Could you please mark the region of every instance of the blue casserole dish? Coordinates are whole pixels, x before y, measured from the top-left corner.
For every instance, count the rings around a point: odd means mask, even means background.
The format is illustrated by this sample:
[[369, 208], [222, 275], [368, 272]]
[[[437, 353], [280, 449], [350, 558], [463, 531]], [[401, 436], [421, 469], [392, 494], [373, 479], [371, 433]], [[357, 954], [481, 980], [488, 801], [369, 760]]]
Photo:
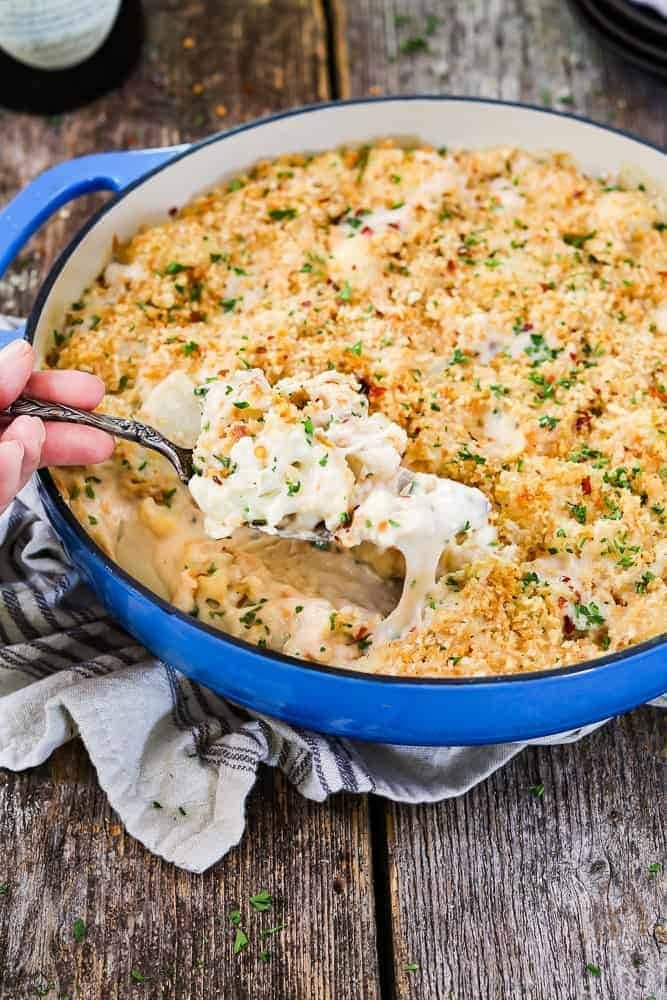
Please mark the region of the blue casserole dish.
[[[253, 646], [200, 623], [154, 595], [112, 562], [86, 534], [61, 498], [48, 471], [38, 474], [44, 505], [73, 562], [116, 618], [157, 656], [235, 702], [306, 727], [351, 738], [411, 745], [468, 745], [523, 740], [566, 731], [628, 710], [667, 691], [667, 643], [665, 634], [624, 651], [570, 667], [514, 676], [477, 679], [409, 679], [363, 674], [309, 663]], [[37, 178], [0, 213], [0, 274], [30, 236], [62, 204], [82, 193], [106, 189], [116, 193], [65, 248], [44, 283], [22, 334], [43, 354], [62, 310], [105, 267], [114, 237], [127, 240], [142, 223], [158, 223], [175, 207], [262, 157], [364, 142], [389, 135], [414, 136], [437, 145], [457, 144], [470, 147], [509, 143], [526, 148], [569, 150], [584, 169], [597, 174], [630, 166], [667, 185], [667, 161], [663, 151], [628, 135], [569, 115], [514, 104], [471, 99], [414, 96], [344, 102], [295, 110], [250, 123], [190, 146], [93, 155], [58, 165]]]

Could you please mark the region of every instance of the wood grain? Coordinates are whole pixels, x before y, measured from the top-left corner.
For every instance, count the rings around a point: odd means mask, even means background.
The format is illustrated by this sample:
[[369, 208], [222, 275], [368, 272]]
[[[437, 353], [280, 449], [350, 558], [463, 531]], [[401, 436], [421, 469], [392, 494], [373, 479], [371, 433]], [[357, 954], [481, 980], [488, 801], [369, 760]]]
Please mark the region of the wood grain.
[[[603, 50], [583, 29], [574, 18], [567, 4], [558, 0], [448, 0], [434, 5], [430, 0], [359, 0], [346, 5], [346, 17], [337, 20], [344, 35], [335, 45], [348, 69], [338, 75], [341, 81], [349, 80], [349, 91], [341, 96], [375, 93], [427, 92], [489, 97], [528, 102], [564, 110], [571, 110], [637, 133], [659, 145], [667, 145], [667, 87]], [[334, 8], [342, 6], [341, 0], [334, 0]]]
[[[0, 997], [4, 1000], [23, 1000], [50, 986], [49, 999], [69, 996], [78, 1000], [124, 1000], [131, 997], [243, 1000], [346, 1000], [375, 1000], [378, 996], [367, 805], [360, 797], [338, 796], [325, 807], [304, 801], [281, 777], [265, 772], [251, 798], [246, 837], [221, 863], [200, 877], [179, 870], [148, 853], [124, 831], [109, 806], [80, 744], [59, 750], [48, 764], [18, 776], [0, 772], [0, 883], [10, 887], [0, 898]], [[239, 955], [232, 954], [235, 932], [229, 914], [238, 907], [251, 945]], [[247, 899], [263, 889], [273, 893], [274, 905], [270, 912], [255, 913]], [[86, 923], [86, 941], [77, 943], [72, 928], [77, 917]], [[260, 931], [285, 923], [285, 930], [262, 941]], [[268, 962], [259, 957], [265, 948], [272, 952]], [[134, 981], [132, 971], [145, 977], [145, 984]]]
[[[0, 772], [0, 887], [0, 993], [2, 1000], [35, 997], [118, 1000], [140, 996], [181, 1000], [310, 1000], [418, 997], [422, 1000], [572, 1000], [599, 996], [611, 1000], [644, 1000], [665, 994], [664, 967], [667, 927], [664, 875], [649, 876], [648, 865], [664, 859], [664, 715], [642, 709], [575, 746], [530, 751], [464, 799], [416, 809], [341, 797], [322, 807], [306, 803], [278, 776], [264, 774], [250, 804], [248, 831], [242, 845], [203, 877], [183, 873], [151, 856], [121, 830], [78, 743], [60, 751], [45, 766], [19, 776]], [[518, 99], [577, 111], [666, 143], [665, 88], [598, 49], [559, 0], [447, 0], [436, 5], [424, 0], [246, 0], [144, 0], [148, 33], [143, 60], [122, 90], [57, 120], [1, 112], [0, 200], [56, 161], [95, 150], [165, 144], [200, 136], [268, 111], [334, 96], [422, 90]], [[50, 260], [100, 199], [93, 197], [69, 206], [37, 237], [0, 287], [0, 310], [25, 314]], [[241, 907], [252, 947], [235, 958], [229, 911]], [[288, 926], [270, 942], [271, 961], [262, 963], [255, 931], [284, 921]], [[275, 894], [271, 914], [249, 913], [248, 896], [261, 888]], [[72, 923], [80, 917], [88, 928], [85, 943], [75, 941]], [[546, 789], [539, 799], [527, 789], [542, 781]], [[599, 979], [584, 969], [589, 962], [601, 969]]]
[[[363, 799], [339, 798], [326, 807], [305, 803], [282, 779], [265, 774], [253, 796], [244, 844], [204, 877], [181, 872], [155, 858], [125, 834], [109, 808], [79, 743], [56, 754], [49, 764], [25, 775], [0, 774], [0, 882], [9, 884], [9, 894], [0, 896], [0, 998], [10, 1000], [39, 995], [94, 1000], [120, 1000], [137, 996], [238, 1000], [260, 996], [280, 1000], [378, 997], [367, 803]], [[145, 1], [148, 35], [141, 65], [122, 90], [57, 120], [6, 113], [1, 114], [0, 199], [4, 199], [53, 162], [95, 150], [160, 145], [191, 139], [279, 108], [329, 97], [324, 17], [321, 5], [297, 0], [180, 3]], [[25, 314], [50, 260], [101, 198], [89, 198], [63, 209], [31, 246], [1, 286], [0, 311]], [[235, 957], [229, 911], [241, 907], [252, 947]], [[262, 963], [256, 931], [285, 921], [287, 929], [265, 943], [272, 953], [269, 963]], [[275, 894], [272, 913], [252, 913], [247, 897], [263, 888]], [[74, 940], [72, 923], [79, 917], [87, 924], [86, 942]], [[131, 979], [132, 970], [146, 977], [145, 984]]]
[[[667, 940], [660, 928], [666, 912], [665, 875], [651, 873], [648, 866], [665, 860], [665, 800], [666, 731], [664, 712], [644, 709], [615, 721], [578, 744], [531, 749], [462, 799], [416, 808], [388, 806], [388, 850], [395, 956], [395, 997], [425, 1000], [574, 1000], [595, 996], [610, 1000], [640, 1000], [665, 996]], [[544, 794], [539, 798], [529, 787], [544, 784]], [[585, 968], [590, 963], [600, 969], [599, 978]], [[408, 963], [419, 963], [419, 971], [405, 971]]]
[[[51, 164], [93, 151], [158, 146], [199, 138], [242, 121], [286, 107], [329, 98], [324, 11], [319, 1], [297, 0], [246, 0], [242, 5], [225, 0], [144, 0], [147, 35], [141, 62], [122, 88], [81, 109], [54, 118], [0, 111], [0, 128], [3, 140], [0, 155], [0, 204]], [[105, 196], [89, 196], [61, 209], [55, 219], [38, 234], [0, 285], [0, 312], [26, 314], [50, 261]]]

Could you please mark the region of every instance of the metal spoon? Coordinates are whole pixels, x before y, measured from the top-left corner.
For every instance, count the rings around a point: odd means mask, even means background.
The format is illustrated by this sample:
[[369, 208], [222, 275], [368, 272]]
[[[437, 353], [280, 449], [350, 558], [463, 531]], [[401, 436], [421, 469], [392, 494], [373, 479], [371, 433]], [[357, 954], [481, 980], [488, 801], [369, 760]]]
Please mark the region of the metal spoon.
[[[69, 423], [88, 426], [105, 432], [115, 437], [121, 438], [158, 452], [170, 462], [182, 482], [187, 485], [194, 474], [193, 450], [177, 445], [151, 426], [135, 420], [86, 411], [58, 403], [44, 402], [21, 395], [5, 409], [0, 409], [0, 420], [6, 418], [13, 419], [20, 416], [33, 416], [47, 421]], [[331, 541], [331, 533], [323, 527], [308, 531], [296, 531], [288, 528], [270, 529], [258, 524], [252, 526], [273, 535], [321, 544]]]

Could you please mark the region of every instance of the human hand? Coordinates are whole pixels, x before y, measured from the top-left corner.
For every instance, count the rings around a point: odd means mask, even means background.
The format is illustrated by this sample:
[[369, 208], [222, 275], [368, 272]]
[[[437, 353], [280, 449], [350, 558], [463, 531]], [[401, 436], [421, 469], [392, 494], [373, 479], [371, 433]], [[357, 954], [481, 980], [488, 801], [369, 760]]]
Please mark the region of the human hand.
[[[21, 416], [14, 419], [0, 434], [0, 513], [6, 508], [37, 468], [50, 465], [82, 465], [99, 463], [110, 457], [115, 444], [112, 437], [96, 429], [71, 424], [45, 423], [36, 417]], [[55, 371], [33, 372], [34, 353], [30, 345], [22, 340], [16, 340], [0, 351], [0, 410], [6, 407], [23, 393], [45, 401], [58, 402], [91, 411], [101, 402], [105, 391], [103, 382], [96, 376], [78, 371]]]

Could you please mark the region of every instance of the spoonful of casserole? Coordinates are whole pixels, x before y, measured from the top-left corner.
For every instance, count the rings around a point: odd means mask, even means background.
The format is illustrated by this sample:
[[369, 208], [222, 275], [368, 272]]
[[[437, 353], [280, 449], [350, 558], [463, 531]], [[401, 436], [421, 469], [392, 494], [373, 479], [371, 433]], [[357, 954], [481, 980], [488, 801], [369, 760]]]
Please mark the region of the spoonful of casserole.
[[[200, 431], [194, 449], [183, 448], [151, 426], [132, 420], [21, 398], [4, 413], [10, 417], [25, 413], [49, 419], [88, 424], [160, 452], [172, 465], [204, 515], [204, 530], [214, 540], [229, 537], [236, 529], [248, 524], [266, 533], [322, 544], [333, 541], [348, 549], [367, 542], [381, 549], [397, 549], [406, 563], [403, 590], [397, 607], [375, 629], [374, 642], [396, 638], [418, 625], [444, 549], [456, 543], [457, 535], [488, 531], [489, 501], [479, 489], [433, 475], [413, 472], [400, 465], [408, 441], [405, 431], [380, 412], [369, 414], [368, 401], [355, 377], [330, 370], [308, 378], [286, 378], [271, 386], [261, 370], [253, 369], [207, 380], [204, 385], [187, 389], [187, 405], [181, 412]], [[168, 384], [170, 376], [158, 387], [160, 410], [183, 388]]]

